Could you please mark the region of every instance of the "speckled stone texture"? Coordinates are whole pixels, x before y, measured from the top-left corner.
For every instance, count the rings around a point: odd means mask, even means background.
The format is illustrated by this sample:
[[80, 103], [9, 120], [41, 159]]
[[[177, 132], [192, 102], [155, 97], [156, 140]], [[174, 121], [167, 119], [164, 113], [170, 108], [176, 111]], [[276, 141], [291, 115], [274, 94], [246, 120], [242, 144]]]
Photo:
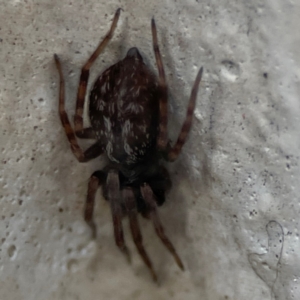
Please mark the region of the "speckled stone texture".
[[[300, 299], [299, 186], [300, 108], [299, 96], [300, 56], [299, 47], [300, 3], [296, 1], [275, 0], [231, 1], [227, 0], [179, 1], [174, 0], [126, 1], [0, 0], [0, 165], [0, 300], [73, 300], [108, 299], [133, 300], [171, 299], [222, 300]], [[114, 12], [119, 7], [124, 8], [114, 37], [91, 71], [90, 85], [100, 72], [123, 57], [131, 46], [138, 47], [148, 64], [156, 71], [150, 27], [151, 16], [155, 16], [161, 50], [169, 87], [170, 136], [175, 139], [183, 120], [191, 87], [200, 65], [204, 70], [192, 131], [179, 159], [169, 166], [173, 187], [160, 213], [166, 231], [184, 262], [186, 270], [181, 272], [154, 232], [150, 221], [141, 219], [144, 242], [159, 277], [159, 285], [154, 284], [135, 248], [125, 219], [126, 239], [132, 254], [132, 264], [128, 263], [114, 243], [109, 206], [98, 193], [95, 215], [98, 232], [96, 241], [91, 239], [91, 233], [82, 216], [89, 175], [104, 166], [103, 158], [84, 164], [78, 163], [72, 154], [58, 117], [58, 77], [52, 54], [57, 53], [61, 59], [66, 80], [66, 101], [70, 117], [74, 115], [76, 91], [81, 67], [109, 28]], [[89, 142], [81, 142], [82, 147], [87, 147]]]

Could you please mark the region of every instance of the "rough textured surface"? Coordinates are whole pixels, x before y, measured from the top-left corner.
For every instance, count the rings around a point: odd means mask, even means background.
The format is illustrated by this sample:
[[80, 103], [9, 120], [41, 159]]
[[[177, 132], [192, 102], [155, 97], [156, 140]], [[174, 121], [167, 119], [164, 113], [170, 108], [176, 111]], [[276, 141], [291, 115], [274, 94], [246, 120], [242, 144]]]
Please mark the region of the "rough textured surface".
[[[101, 1], [82, 1], [48, 0], [36, 1], [1, 0], [0, 23], [0, 74], [0, 128], [1, 166], [0, 175], [0, 299], [182, 299], [300, 299], [299, 186], [300, 107], [299, 102], [300, 51], [299, 26], [300, 5], [296, 2], [280, 0], [228, 1], [207, 0], [199, 1], [110, 1], [109, 5]], [[151, 43], [150, 18], [155, 15], [158, 34], [170, 89], [171, 136], [175, 137], [184, 116], [191, 87], [198, 68], [204, 66], [205, 71], [196, 109], [194, 126], [189, 140], [179, 160], [170, 166], [174, 186], [160, 212], [167, 232], [185, 263], [186, 271], [180, 272], [169, 254], [160, 243], [148, 221], [141, 220], [145, 243], [160, 278], [160, 286], [153, 284], [147, 270], [135, 250], [128, 232], [126, 237], [133, 254], [133, 261], [130, 266], [114, 244], [109, 208], [99, 195], [96, 214], [98, 229], [97, 241], [91, 241], [89, 227], [84, 223], [82, 214], [88, 178], [92, 171], [104, 165], [97, 159], [86, 165], [77, 163], [71, 152], [58, 118], [57, 106], [58, 78], [52, 56], [56, 52], [62, 60], [67, 83], [67, 98], [70, 117], [74, 112], [76, 91], [80, 68], [107, 30], [117, 7], [124, 8], [115, 36], [93, 69], [92, 81], [101, 71], [124, 56], [129, 47], [137, 46], [154, 69], [155, 65]]]

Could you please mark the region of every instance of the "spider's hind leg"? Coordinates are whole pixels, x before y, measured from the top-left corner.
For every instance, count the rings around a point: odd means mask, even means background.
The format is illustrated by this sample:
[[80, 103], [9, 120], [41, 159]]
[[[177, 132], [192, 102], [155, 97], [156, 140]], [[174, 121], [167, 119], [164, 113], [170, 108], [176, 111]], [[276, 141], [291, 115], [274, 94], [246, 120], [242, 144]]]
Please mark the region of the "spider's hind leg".
[[156, 62], [159, 74], [159, 87], [160, 91], [159, 108], [159, 130], [157, 140], [157, 147], [161, 150], [165, 150], [167, 146], [168, 138], [167, 128], [168, 122], [168, 95], [167, 84], [165, 76], [165, 73], [160, 52], [158, 42], [156, 26], [154, 18], [151, 21], [151, 27], [153, 43], [153, 48], [156, 60]]
[[153, 41], [153, 47], [155, 55], [159, 76], [159, 87], [160, 91], [159, 108], [159, 130], [157, 140], [157, 146], [159, 150], [166, 154], [167, 160], [172, 161], [176, 160], [181, 151], [181, 149], [184, 144], [186, 140], [191, 127], [193, 114], [195, 107], [196, 100], [199, 86], [202, 76], [203, 68], [200, 68], [195, 80], [192, 90], [190, 98], [187, 112], [185, 120], [178, 138], [176, 143], [172, 148], [169, 142], [167, 129], [168, 123], [168, 94], [166, 78], [158, 43], [156, 24], [154, 19], [152, 19], [151, 24], [152, 35]]
[[176, 143], [173, 147], [169, 149], [167, 155], [167, 159], [170, 161], [175, 161], [179, 154], [180, 154], [182, 147], [186, 141], [188, 135], [191, 128], [193, 116], [194, 111], [198, 92], [199, 85], [202, 77], [203, 69], [202, 67], [201, 67], [196, 77], [191, 93], [187, 111], [185, 120], [182, 126], [181, 131], [179, 135]]
[[83, 129], [83, 111], [85, 96], [86, 94], [87, 84], [89, 77], [89, 71], [92, 65], [104, 49], [112, 37], [118, 21], [120, 15], [121, 9], [119, 8], [115, 13], [113, 21], [111, 25], [110, 29], [104, 38], [82, 68], [80, 78], [77, 96], [76, 110], [74, 118], [75, 132], [76, 136], [80, 138], [95, 138], [94, 131], [90, 128]]
[[79, 162], [85, 162], [94, 158], [98, 156], [103, 152], [101, 144], [97, 142], [85, 151], [82, 150], [78, 143], [73, 129], [71, 125], [67, 114], [65, 108], [65, 83], [61, 65], [60, 61], [57, 55], [55, 53], [54, 57], [56, 66], [59, 73], [60, 82], [59, 97], [59, 114], [62, 125], [64, 129], [69, 142], [73, 153]]
[[101, 146], [98, 142], [92, 146], [86, 151], [84, 152], [78, 144], [76, 137], [83, 138], [96, 138], [92, 128], [83, 128], [83, 110], [89, 73], [89, 69], [110, 40], [116, 27], [119, 17], [121, 9], [118, 9], [115, 14], [110, 30], [83, 67], [81, 73], [77, 95], [76, 112], [74, 118], [75, 129], [72, 128], [67, 114], [65, 110], [65, 82], [60, 61], [56, 53], [54, 56], [56, 66], [59, 73], [60, 82], [59, 99], [59, 113], [61, 122], [64, 128], [71, 147], [71, 149], [78, 161], [85, 162], [100, 155], [103, 151]]

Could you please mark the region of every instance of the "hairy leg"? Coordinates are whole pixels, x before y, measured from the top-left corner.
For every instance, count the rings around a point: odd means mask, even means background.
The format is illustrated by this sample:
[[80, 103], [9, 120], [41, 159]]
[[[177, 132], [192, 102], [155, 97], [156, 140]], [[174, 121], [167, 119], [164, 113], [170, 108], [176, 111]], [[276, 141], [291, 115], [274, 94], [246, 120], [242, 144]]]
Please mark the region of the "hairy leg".
[[157, 32], [154, 18], [152, 20], [151, 25], [153, 41], [153, 47], [156, 59], [159, 75], [160, 100], [159, 103], [159, 131], [157, 139], [157, 146], [159, 150], [163, 152], [167, 149], [167, 158], [169, 161], [173, 161], [177, 158], [181, 151], [181, 149], [185, 142], [191, 127], [193, 114], [195, 106], [198, 90], [199, 85], [201, 80], [203, 68], [201, 68], [198, 73], [192, 89], [185, 121], [183, 125], [180, 133], [176, 143], [172, 148], [169, 143], [167, 128], [168, 122], [168, 95], [167, 86], [164, 69], [160, 52], [158, 44]]
[[130, 255], [125, 243], [122, 225], [122, 210], [120, 193], [120, 189], [119, 176], [117, 172], [111, 169], [108, 174], [106, 182], [107, 194], [108, 200], [110, 204], [112, 216], [114, 231], [114, 235], [116, 244], [119, 248], [127, 257], [130, 262]]
[[89, 180], [88, 187], [88, 189], [86, 201], [84, 213], [84, 218], [86, 222], [90, 227], [92, 231], [92, 237], [96, 239], [96, 227], [93, 218], [93, 217], [95, 198], [96, 193], [99, 187], [104, 184], [106, 176], [106, 174], [102, 171], [95, 171], [91, 176]]
[[188, 107], [186, 115], [186, 118], [182, 126], [181, 131], [178, 137], [177, 141], [173, 147], [169, 150], [167, 154], [167, 158], [169, 161], [173, 161], [177, 158], [181, 151], [182, 147], [186, 141], [189, 132], [191, 128], [193, 116], [194, 111], [196, 102], [199, 85], [202, 77], [203, 70], [202, 66], [197, 75], [192, 89]]
[[130, 227], [132, 235], [133, 240], [137, 248], [140, 255], [145, 263], [149, 269], [154, 281], [157, 281], [157, 277], [154, 270], [152, 266], [152, 263], [147, 253], [144, 248], [143, 243], [142, 236], [139, 225], [137, 216], [137, 212], [136, 201], [134, 195], [134, 194], [131, 188], [125, 188], [122, 192], [122, 196], [127, 212], [129, 219]]
[[167, 86], [164, 69], [160, 52], [158, 44], [157, 33], [154, 17], [151, 22], [151, 26], [153, 42], [153, 47], [155, 55], [158, 70], [159, 74], [159, 87], [160, 91], [159, 108], [159, 131], [157, 139], [157, 145], [158, 149], [163, 150], [167, 147], [168, 137], [167, 131], [168, 119], [168, 93]]
[[94, 138], [94, 133], [91, 128], [83, 129], [83, 116], [82, 118], [83, 113], [84, 103], [86, 93], [88, 78], [89, 80], [89, 71], [92, 65], [101, 53], [111, 39], [113, 35], [115, 29], [119, 18], [121, 9], [119, 8], [115, 13], [113, 21], [111, 25], [110, 29], [104, 38], [100, 43], [94, 52], [82, 68], [77, 95], [76, 112], [74, 117], [74, 121], [75, 129], [76, 136], [80, 137], [85, 134], [86, 138]]
[[141, 193], [148, 207], [149, 211], [149, 215], [153, 223], [156, 232], [159, 237], [168, 250], [170, 251], [178, 265], [183, 271], [184, 269], [183, 263], [176, 252], [176, 251], [174, 247], [170, 241], [167, 237], [164, 232], [164, 230], [158, 215], [157, 209], [157, 205], [155, 199], [155, 197], [150, 186], [149, 185], [145, 183], [145, 184], [141, 186]]
[[67, 114], [65, 110], [65, 84], [60, 61], [56, 53], [54, 56], [57, 69], [59, 73], [60, 80], [59, 103], [59, 113], [61, 122], [64, 129], [67, 137], [70, 144], [71, 149], [73, 153], [79, 162], [85, 162], [98, 156], [102, 153], [102, 149], [101, 145], [97, 142], [84, 152], [78, 144], [74, 131], [71, 125]]

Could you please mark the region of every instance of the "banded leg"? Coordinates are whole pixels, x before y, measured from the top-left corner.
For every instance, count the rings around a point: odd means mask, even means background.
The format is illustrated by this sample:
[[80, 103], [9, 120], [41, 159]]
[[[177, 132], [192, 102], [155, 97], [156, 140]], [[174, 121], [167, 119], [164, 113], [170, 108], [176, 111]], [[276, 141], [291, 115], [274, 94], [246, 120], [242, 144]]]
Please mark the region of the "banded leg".
[[59, 73], [60, 80], [59, 101], [59, 113], [61, 122], [64, 129], [69, 142], [73, 153], [79, 162], [85, 162], [94, 158], [100, 155], [103, 151], [101, 146], [98, 142], [93, 145], [84, 152], [79, 146], [73, 129], [71, 125], [67, 114], [65, 110], [65, 84], [63, 75], [60, 61], [57, 55], [55, 53], [54, 57], [56, 66]]
[[143, 243], [142, 237], [138, 221], [137, 214], [136, 200], [135, 199], [134, 194], [131, 188], [125, 188], [122, 192], [122, 196], [127, 212], [129, 219], [130, 227], [133, 240], [138, 250], [138, 251], [144, 262], [147, 266], [152, 276], [154, 281], [157, 281], [157, 277], [155, 272], [152, 266], [152, 263], [147, 253], [144, 248]]
[[86, 201], [84, 213], [84, 218], [86, 222], [90, 227], [92, 231], [92, 238], [96, 238], [96, 227], [93, 218], [93, 217], [95, 198], [96, 193], [99, 187], [104, 184], [105, 180], [105, 173], [101, 171], [97, 171], [92, 174], [92, 175], [89, 180], [88, 187], [88, 189]]
[[108, 174], [106, 182], [107, 194], [111, 209], [113, 223], [114, 231], [114, 235], [116, 244], [119, 248], [127, 257], [130, 262], [130, 255], [125, 243], [122, 225], [122, 209], [121, 204], [120, 189], [119, 176], [117, 172], [111, 169]]
[[[152, 20], [151, 25], [153, 41], [153, 47], [156, 59], [156, 61], [159, 73], [159, 85], [161, 93], [161, 96], [159, 104], [160, 117], [159, 126], [159, 131], [157, 141], [157, 146], [159, 150], [164, 150], [169, 148], [168, 141], [167, 124], [168, 126], [168, 96], [167, 85], [161, 55], [159, 50], [156, 27], [154, 18]], [[190, 98], [186, 119], [183, 125], [180, 133], [176, 143], [168, 152], [167, 157], [169, 161], [174, 161], [180, 153], [181, 149], [185, 142], [191, 126], [193, 113], [195, 106], [197, 95], [198, 89], [202, 76], [203, 68], [201, 68], [198, 73], [194, 84]]]
[[155, 22], [154, 18], [152, 18], [151, 25], [153, 44], [154, 53], [155, 53], [156, 62], [159, 74], [159, 87], [160, 91], [159, 108], [159, 131], [157, 139], [157, 145], [158, 149], [162, 150], [166, 149], [168, 140], [167, 128], [168, 122], [168, 93], [167, 86], [164, 69], [160, 52], [158, 44], [157, 33]]
[[94, 52], [82, 68], [80, 78], [77, 96], [76, 110], [74, 118], [75, 133], [78, 137], [82, 137], [85, 133], [86, 138], [94, 138], [94, 133], [91, 128], [83, 129], [83, 111], [86, 92], [88, 79], [89, 79], [89, 71], [92, 65], [106, 46], [111, 39], [113, 35], [115, 29], [120, 15], [121, 10], [119, 7], [115, 13], [113, 21], [111, 25], [110, 29], [104, 38], [100, 43]]
[[178, 266], [183, 270], [184, 270], [184, 268], [183, 264], [176, 251], [173, 245], [167, 237], [164, 232], [164, 230], [158, 215], [157, 209], [157, 205], [155, 199], [155, 197], [150, 186], [149, 185], [145, 183], [140, 189], [141, 189], [141, 193], [150, 211], [150, 217], [152, 221], [156, 232], [162, 242], [171, 253], [173, 256]]
[[182, 147], [184, 144], [186, 140], [192, 124], [193, 114], [195, 107], [197, 96], [199, 85], [202, 77], [203, 69], [202, 67], [201, 67], [196, 77], [191, 93], [185, 120], [182, 126], [181, 131], [178, 137], [176, 144], [169, 150], [168, 149], [167, 158], [170, 161], [175, 161], [179, 154], [180, 154]]

